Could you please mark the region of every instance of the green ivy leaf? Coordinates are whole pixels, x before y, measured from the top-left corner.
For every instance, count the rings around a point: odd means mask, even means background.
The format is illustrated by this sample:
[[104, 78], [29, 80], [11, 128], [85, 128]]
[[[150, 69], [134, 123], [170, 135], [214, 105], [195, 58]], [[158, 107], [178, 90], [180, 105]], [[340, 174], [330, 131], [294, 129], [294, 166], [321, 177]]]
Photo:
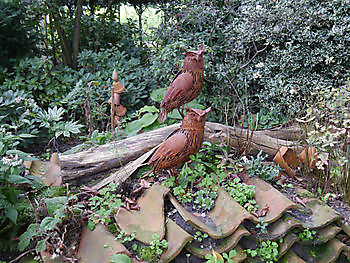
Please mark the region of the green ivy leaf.
[[44, 200], [47, 207], [48, 213], [49, 215], [53, 215], [58, 213], [58, 211], [65, 207], [65, 206], [67, 202], [67, 197], [63, 196], [57, 196], [59, 197], [47, 198]]
[[40, 225], [40, 228], [44, 231], [48, 231], [53, 230], [60, 221], [58, 219], [51, 217], [45, 217], [42, 221]]
[[37, 230], [38, 224], [31, 224], [27, 229], [19, 238], [18, 248], [21, 252], [22, 251], [29, 245], [30, 241], [33, 236], [38, 235], [38, 231]]
[[88, 223], [87, 227], [88, 225], [88, 227], [91, 231], [94, 230], [95, 226], [95, 223], [91, 220], [89, 220]]
[[151, 106], [147, 105], [145, 106], [139, 110], [139, 114], [147, 112], [145, 113], [159, 113], [159, 111], [155, 106]]
[[40, 253], [46, 250], [46, 242], [48, 238], [48, 237], [44, 239], [39, 241], [36, 246], [36, 248], [35, 248], [37, 253]]

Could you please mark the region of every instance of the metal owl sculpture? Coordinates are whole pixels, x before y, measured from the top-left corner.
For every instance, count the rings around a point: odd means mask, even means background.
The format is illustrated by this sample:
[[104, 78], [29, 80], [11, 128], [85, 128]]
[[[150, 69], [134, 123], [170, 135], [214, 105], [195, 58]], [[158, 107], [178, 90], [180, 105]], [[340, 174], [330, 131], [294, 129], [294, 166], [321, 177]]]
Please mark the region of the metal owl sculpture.
[[211, 111], [211, 107], [205, 110], [195, 109], [185, 107], [186, 111], [186, 115], [184, 117], [180, 128], [174, 131], [159, 147], [148, 162], [151, 167], [153, 172], [158, 172], [164, 169], [167, 169], [171, 175], [175, 175], [178, 171], [176, 169], [180, 167], [191, 158], [188, 157], [198, 152], [202, 144], [204, 135], [204, 128], [206, 120], [206, 114]]
[[199, 50], [195, 51], [188, 51], [184, 50], [185, 58], [183, 67], [181, 71], [177, 74], [167, 90], [161, 103], [160, 107], [163, 108], [159, 115], [159, 122], [164, 123], [167, 114], [176, 108], [179, 110], [180, 115], [184, 118], [183, 110], [180, 110], [180, 107], [196, 98], [200, 93], [202, 88], [203, 78], [204, 63], [203, 58], [203, 54], [205, 50], [203, 45], [201, 45]]

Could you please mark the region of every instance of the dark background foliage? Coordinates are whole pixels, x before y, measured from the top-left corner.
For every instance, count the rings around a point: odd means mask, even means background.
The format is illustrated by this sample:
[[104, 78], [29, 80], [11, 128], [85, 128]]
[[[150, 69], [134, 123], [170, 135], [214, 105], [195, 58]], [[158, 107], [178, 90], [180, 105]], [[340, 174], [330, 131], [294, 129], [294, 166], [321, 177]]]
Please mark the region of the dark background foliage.
[[[37, 34], [39, 25], [39, 21], [28, 7], [28, 3], [21, 3], [20, 1], [10, 2], [2, 0], [0, 2], [0, 66], [1, 72], [5, 68], [11, 69], [18, 61], [20, 59], [26, 56], [30, 56], [38, 53], [38, 48], [37, 44], [40, 36]], [[0, 76], [0, 83], [1, 81], [1, 74]]]

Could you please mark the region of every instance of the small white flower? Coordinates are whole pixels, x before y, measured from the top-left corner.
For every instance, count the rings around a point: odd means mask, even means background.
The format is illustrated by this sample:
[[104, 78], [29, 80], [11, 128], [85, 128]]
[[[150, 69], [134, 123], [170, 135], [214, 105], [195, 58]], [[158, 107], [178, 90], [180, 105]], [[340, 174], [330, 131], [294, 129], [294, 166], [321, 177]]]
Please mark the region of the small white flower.
[[325, 61], [326, 65], [327, 65], [333, 62], [334, 61], [334, 57], [333, 56], [329, 57], [328, 54], [325, 59]]
[[257, 79], [262, 77], [261, 73], [258, 71], [253, 74], [253, 78]]
[[256, 67], [257, 68], [263, 68], [264, 67], [264, 63], [261, 62], [257, 64]]
[[297, 91], [293, 88], [289, 90], [289, 92], [291, 95], [296, 94], [297, 94]]
[[249, 162], [248, 161], [247, 157], [245, 156], [243, 156], [242, 159], [244, 162], [245, 163]]

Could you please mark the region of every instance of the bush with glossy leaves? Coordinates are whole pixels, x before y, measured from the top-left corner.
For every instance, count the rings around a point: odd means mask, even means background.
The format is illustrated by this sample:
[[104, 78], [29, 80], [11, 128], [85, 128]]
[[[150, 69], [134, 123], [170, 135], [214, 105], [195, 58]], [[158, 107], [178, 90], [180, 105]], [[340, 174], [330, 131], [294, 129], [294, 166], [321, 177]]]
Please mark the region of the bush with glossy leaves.
[[[206, 46], [205, 63], [205, 80], [199, 102], [212, 105], [213, 109], [210, 118], [222, 121], [235, 115], [247, 114], [247, 111], [256, 112], [272, 112], [279, 118], [296, 116], [303, 109], [313, 89], [331, 86], [336, 87], [344, 84], [349, 75], [347, 68], [350, 56], [349, 51], [350, 21], [349, 0], [323, 1], [310, 0], [298, 1], [239, 0], [225, 1], [194, 0], [190, 2], [186, 1], [177, 1], [163, 5], [167, 15], [167, 23], [160, 27], [157, 34], [157, 40], [161, 48], [158, 57], [163, 60], [163, 64], [173, 66], [169, 68], [163, 67], [160, 75], [167, 76], [169, 71], [177, 67], [176, 60], [169, 54], [177, 49], [173, 49], [165, 54], [161, 53], [174, 43], [179, 43], [188, 49], [196, 48], [202, 43]], [[160, 63], [154, 57], [154, 63]]]

